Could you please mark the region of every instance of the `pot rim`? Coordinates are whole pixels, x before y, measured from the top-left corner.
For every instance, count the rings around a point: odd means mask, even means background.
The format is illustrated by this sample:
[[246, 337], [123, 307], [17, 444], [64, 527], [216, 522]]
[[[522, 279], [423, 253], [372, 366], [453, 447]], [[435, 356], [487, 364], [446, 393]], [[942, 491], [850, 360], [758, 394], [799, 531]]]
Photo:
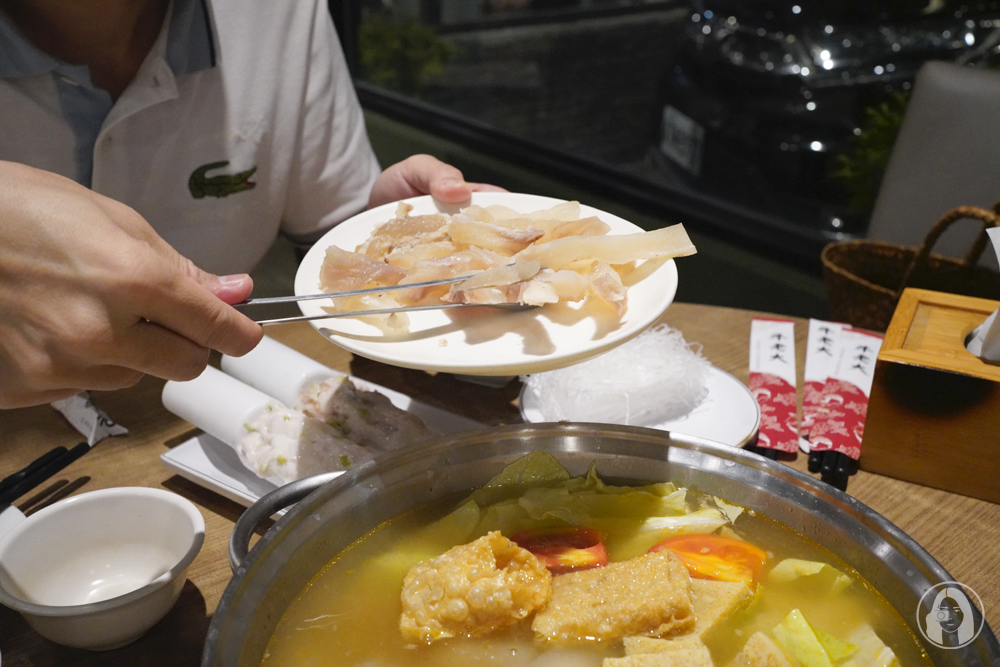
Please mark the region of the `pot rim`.
[[[558, 422], [505, 425], [435, 438], [420, 445], [388, 453], [328, 481], [287, 511], [257, 542], [231, 578], [213, 615], [203, 655], [202, 667], [214, 665], [214, 647], [220, 635], [220, 627], [239, 596], [241, 586], [259, 559], [271, 550], [273, 544], [281, 539], [287, 526], [296, 524], [339, 493], [394, 468], [441, 456], [447, 457], [449, 450], [493, 441], [542, 436], [572, 436], [577, 435], [617, 437], [669, 446], [664, 460], [669, 461], [674, 444], [680, 449], [705, 454], [774, 476], [804, 492], [876, 534], [920, 568], [923, 574], [934, 583], [952, 581], [951, 575], [930, 553], [894, 523], [852, 496], [794, 468], [754, 453], [699, 437], [642, 427], [580, 422]], [[985, 655], [1000, 664], [1000, 645], [984, 617], [981, 632], [975, 643], [984, 642]], [[981, 616], [982, 610], [975, 610]]]

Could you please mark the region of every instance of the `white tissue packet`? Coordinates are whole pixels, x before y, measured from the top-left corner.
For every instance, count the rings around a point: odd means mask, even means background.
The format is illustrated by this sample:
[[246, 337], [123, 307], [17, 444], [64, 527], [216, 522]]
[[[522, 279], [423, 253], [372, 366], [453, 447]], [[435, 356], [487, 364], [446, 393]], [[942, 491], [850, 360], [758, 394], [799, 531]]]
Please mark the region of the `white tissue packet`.
[[92, 402], [88, 393], [84, 391], [69, 398], [50, 403], [52, 407], [64, 415], [71, 425], [87, 439], [88, 444], [92, 446], [106, 437], [128, 434], [127, 428], [116, 423], [108, 417], [106, 413], [95, 406]]
[[608, 352], [569, 367], [522, 377], [526, 392], [532, 393], [540, 410], [553, 421], [578, 421], [643, 426], [654, 426], [686, 415], [702, 401], [708, 393], [707, 384], [710, 363], [700, 355], [700, 349], [687, 344], [681, 333], [663, 323]]
[[[1000, 362], [1000, 319], [995, 311], [978, 327], [972, 333], [966, 345], [966, 350], [985, 361]], [[1000, 263], [1000, 228], [995, 227], [987, 230], [995, 251]]]

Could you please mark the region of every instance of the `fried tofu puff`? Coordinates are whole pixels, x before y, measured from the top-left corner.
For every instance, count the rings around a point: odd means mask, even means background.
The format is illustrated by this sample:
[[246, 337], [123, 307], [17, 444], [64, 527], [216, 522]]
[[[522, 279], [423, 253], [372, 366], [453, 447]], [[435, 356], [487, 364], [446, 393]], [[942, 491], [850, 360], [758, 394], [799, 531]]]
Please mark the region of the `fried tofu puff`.
[[612, 563], [604, 567], [565, 574], [554, 578], [551, 601], [534, 619], [532, 626], [537, 641], [561, 645], [594, 640], [619, 640], [632, 635], [660, 637], [686, 632], [695, 626], [695, 617], [692, 606], [690, 578], [684, 565], [668, 550], [646, 554], [626, 561]]
[[455, 636], [482, 636], [526, 618], [547, 603], [551, 594], [552, 576], [533, 554], [494, 531], [468, 544], [458, 546], [435, 558], [419, 563], [411, 568], [404, 579], [400, 628], [406, 641], [426, 643]]

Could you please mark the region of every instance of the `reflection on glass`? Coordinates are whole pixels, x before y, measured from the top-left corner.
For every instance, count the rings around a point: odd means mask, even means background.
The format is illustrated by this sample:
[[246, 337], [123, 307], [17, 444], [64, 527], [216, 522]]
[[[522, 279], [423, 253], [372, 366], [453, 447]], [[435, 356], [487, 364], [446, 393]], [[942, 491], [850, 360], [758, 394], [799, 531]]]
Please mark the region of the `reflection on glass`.
[[927, 60], [948, 60], [975, 66], [992, 66], [1000, 44], [1000, 3], [941, 0], [818, 0], [808, 3], [779, 0], [422, 0], [383, 0], [364, 4], [359, 31], [359, 79], [534, 144], [597, 162], [650, 185], [651, 190], [696, 196], [708, 218], [736, 210], [759, 223], [761, 237], [780, 227], [815, 245], [845, 235], [863, 235], [917, 69]]

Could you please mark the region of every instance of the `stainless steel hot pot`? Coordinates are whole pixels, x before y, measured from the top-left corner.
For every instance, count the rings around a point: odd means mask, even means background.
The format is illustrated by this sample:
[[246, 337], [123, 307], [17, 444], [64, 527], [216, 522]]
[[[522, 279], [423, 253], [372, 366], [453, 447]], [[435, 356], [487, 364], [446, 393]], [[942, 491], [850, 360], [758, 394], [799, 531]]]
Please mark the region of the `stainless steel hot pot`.
[[[425, 502], [476, 488], [519, 457], [535, 449], [550, 452], [574, 474], [583, 474], [594, 460], [602, 477], [619, 482], [668, 481], [720, 497], [763, 513], [782, 522], [835, 553], [862, 574], [889, 600], [923, 643], [936, 666], [1000, 666], [1000, 645], [986, 624], [975, 642], [961, 649], [940, 649], [923, 639], [917, 625], [918, 602], [930, 586], [953, 579], [923, 548], [883, 517], [851, 497], [789, 467], [739, 449], [688, 436], [635, 427], [559, 423], [510, 426], [446, 437], [421, 447], [390, 454], [337, 477], [327, 475], [300, 481], [265, 496], [241, 517], [231, 539], [231, 555], [235, 571], [210, 625], [202, 662], [203, 667], [258, 667], [267, 643], [283, 613], [307, 582], [340, 551], [387, 519]], [[250, 535], [259, 521], [300, 499], [246, 555]]]

